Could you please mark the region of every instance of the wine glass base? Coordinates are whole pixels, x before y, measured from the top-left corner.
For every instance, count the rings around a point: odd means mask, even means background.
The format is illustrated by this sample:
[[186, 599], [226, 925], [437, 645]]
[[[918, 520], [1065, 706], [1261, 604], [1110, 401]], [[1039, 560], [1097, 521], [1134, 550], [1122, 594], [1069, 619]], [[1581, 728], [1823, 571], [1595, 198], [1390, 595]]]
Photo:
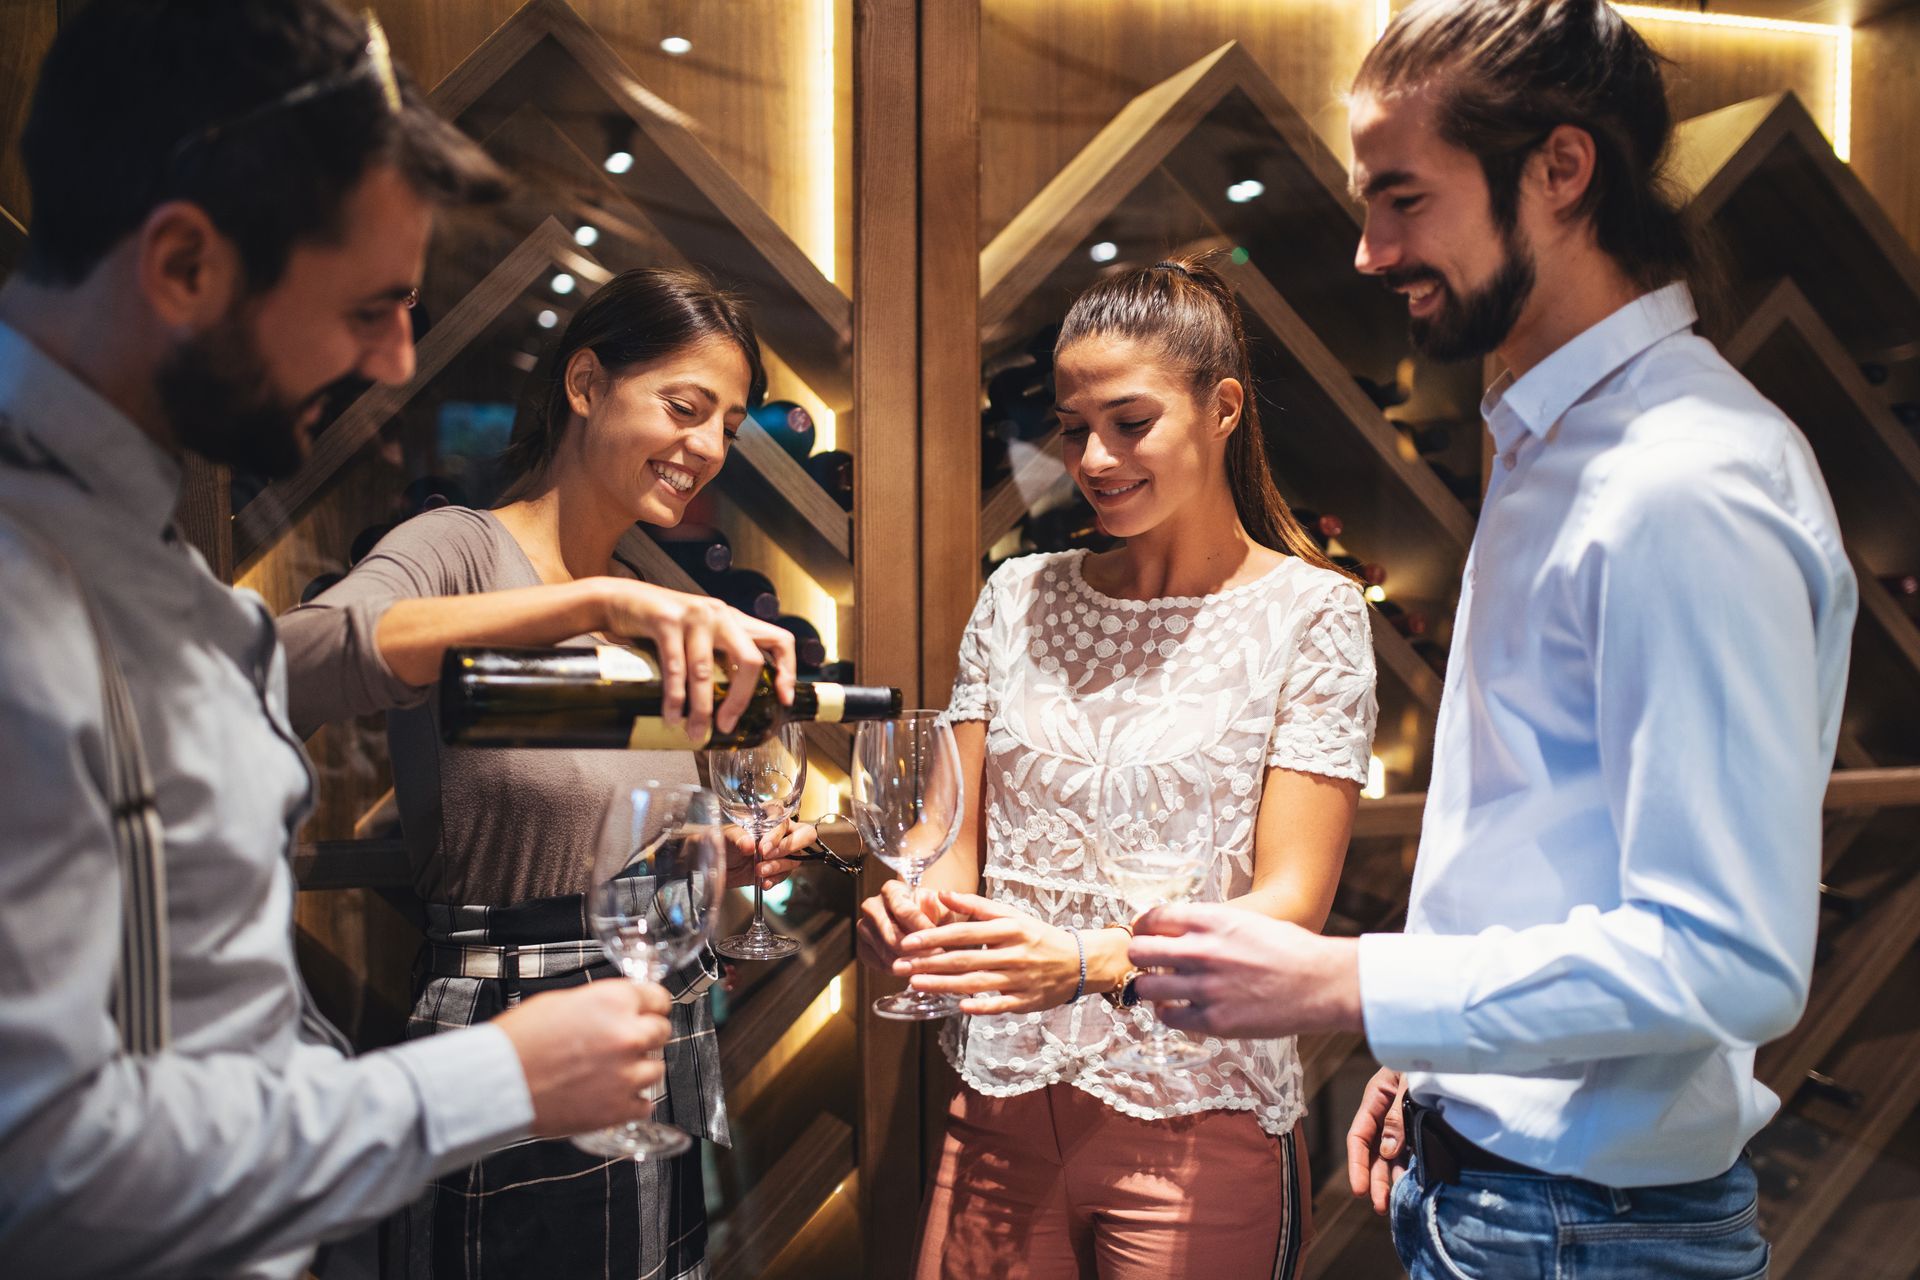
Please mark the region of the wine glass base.
[[732, 936], [718, 943], [715, 948], [718, 953], [731, 959], [763, 961], [786, 958], [797, 954], [803, 948], [798, 940], [763, 928]]
[[1163, 1043], [1151, 1042], [1130, 1046], [1107, 1056], [1105, 1062], [1127, 1070], [1154, 1073], [1162, 1073], [1173, 1070], [1189, 1070], [1205, 1065], [1216, 1056], [1216, 1051], [1183, 1039], [1173, 1039]]
[[651, 1121], [634, 1121], [626, 1124], [573, 1137], [573, 1144], [587, 1153], [609, 1158], [623, 1158], [638, 1162], [665, 1160], [686, 1152], [692, 1145], [692, 1139], [683, 1131]]
[[927, 1021], [938, 1020], [957, 1015], [960, 1011], [960, 1003], [955, 997], [919, 992], [906, 991], [877, 999], [872, 1006], [875, 1013], [884, 1018], [903, 1021]]

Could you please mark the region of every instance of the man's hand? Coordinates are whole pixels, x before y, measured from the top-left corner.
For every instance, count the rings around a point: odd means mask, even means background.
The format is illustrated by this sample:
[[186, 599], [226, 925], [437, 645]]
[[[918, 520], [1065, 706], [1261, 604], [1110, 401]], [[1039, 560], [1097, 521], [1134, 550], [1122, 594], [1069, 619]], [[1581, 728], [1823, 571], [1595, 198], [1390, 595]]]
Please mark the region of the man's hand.
[[1317, 1031], [1362, 1031], [1356, 939], [1326, 938], [1298, 926], [1233, 906], [1206, 904], [1155, 908], [1137, 921], [1129, 958], [1134, 965], [1150, 971], [1137, 981], [1138, 996], [1153, 1002], [1160, 1017], [1171, 1028], [1230, 1038], [1275, 1038]]
[[1370, 1198], [1376, 1214], [1387, 1214], [1391, 1190], [1407, 1172], [1403, 1104], [1406, 1086], [1401, 1073], [1384, 1067], [1370, 1079], [1347, 1136], [1349, 1185], [1355, 1197]]
[[563, 1137], [649, 1117], [652, 1105], [640, 1096], [664, 1077], [662, 1053], [671, 1033], [666, 1014], [671, 1001], [659, 984], [610, 979], [531, 997], [493, 1020], [512, 1042], [520, 1058], [534, 1108], [533, 1132], [540, 1137]]

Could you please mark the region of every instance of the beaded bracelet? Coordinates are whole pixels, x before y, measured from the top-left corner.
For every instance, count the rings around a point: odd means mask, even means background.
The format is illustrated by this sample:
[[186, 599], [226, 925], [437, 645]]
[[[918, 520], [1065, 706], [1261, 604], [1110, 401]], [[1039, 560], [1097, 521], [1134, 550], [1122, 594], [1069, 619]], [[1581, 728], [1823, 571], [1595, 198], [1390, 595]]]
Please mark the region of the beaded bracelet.
[[1075, 938], [1079, 961], [1079, 978], [1074, 992], [1068, 1003], [1076, 1002], [1085, 994], [1087, 975], [1087, 969], [1084, 945], [1079, 929], [1068, 927]]

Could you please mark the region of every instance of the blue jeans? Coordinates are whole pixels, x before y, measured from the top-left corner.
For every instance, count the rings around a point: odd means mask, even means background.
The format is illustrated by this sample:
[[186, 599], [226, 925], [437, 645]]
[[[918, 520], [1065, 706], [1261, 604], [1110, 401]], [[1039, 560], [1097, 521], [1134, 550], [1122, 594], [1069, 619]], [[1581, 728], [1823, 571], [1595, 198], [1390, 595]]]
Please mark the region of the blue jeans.
[[1416, 1153], [1413, 1165], [1392, 1192], [1390, 1220], [1395, 1247], [1412, 1280], [1765, 1280], [1770, 1249], [1758, 1230], [1756, 1179], [1745, 1157], [1722, 1175], [1695, 1183], [1619, 1190], [1576, 1179], [1538, 1174], [1461, 1172], [1457, 1183], [1423, 1186]]

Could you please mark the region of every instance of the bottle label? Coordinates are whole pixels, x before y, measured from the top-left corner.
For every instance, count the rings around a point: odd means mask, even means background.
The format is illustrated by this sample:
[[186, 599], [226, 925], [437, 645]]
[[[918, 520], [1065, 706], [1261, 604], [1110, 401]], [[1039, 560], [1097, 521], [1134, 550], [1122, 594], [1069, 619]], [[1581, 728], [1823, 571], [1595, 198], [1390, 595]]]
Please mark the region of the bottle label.
[[624, 646], [602, 645], [595, 647], [602, 680], [610, 682], [640, 682], [660, 679], [659, 674], [646, 656], [635, 650]]
[[657, 717], [635, 717], [627, 746], [631, 750], [682, 752], [706, 750], [706, 742], [695, 742], [684, 729], [668, 724]]
[[846, 701], [843, 686], [837, 683], [815, 682], [812, 687], [817, 698], [818, 706], [815, 719], [821, 722], [836, 723], [843, 721]]

